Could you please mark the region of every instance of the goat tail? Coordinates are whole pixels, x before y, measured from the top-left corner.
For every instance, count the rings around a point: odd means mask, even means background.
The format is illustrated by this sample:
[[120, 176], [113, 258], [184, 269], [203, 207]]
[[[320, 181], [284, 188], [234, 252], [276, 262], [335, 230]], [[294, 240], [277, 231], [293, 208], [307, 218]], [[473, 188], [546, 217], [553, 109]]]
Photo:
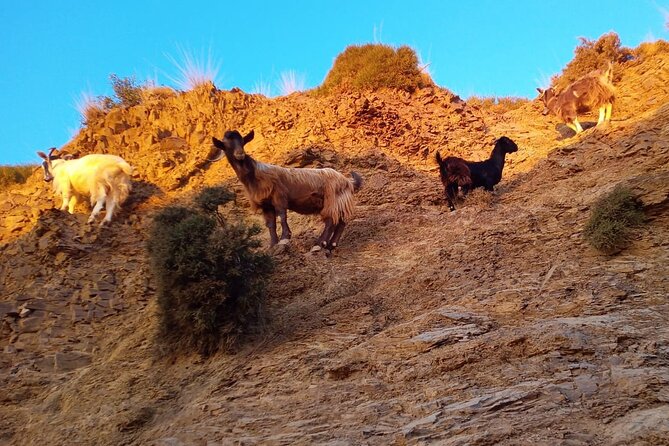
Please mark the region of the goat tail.
[[132, 189], [132, 185], [129, 176], [125, 175], [119, 177], [117, 181], [112, 188], [112, 193], [118, 206], [120, 206], [128, 197]]
[[324, 200], [321, 212], [321, 217], [332, 219], [333, 223], [337, 224], [341, 221], [346, 222], [353, 218], [355, 206], [354, 193], [356, 189], [356, 182], [360, 188], [362, 183], [362, 179], [358, 174], [352, 175], [352, 179], [347, 178], [342, 174], [331, 169], [322, 169], [320, 175], [322, 175], [323, 183]]
[[352, 179], [350, 180], [349, 180], [353, 186], [353, 191], [356, 192], [362, 187], [363, 183], [363, 178], [356, 172], [352, 171], [351, 174]]
[[122, 171], [127, 175], [130, 176], [134, 176], [137, 172], [137, 170], [132, 166], [126, 162], [119, 162], [118, 166], [119, 166]]
[[94, 184], [91, 185], [91, 206], [100, 198], [109, 195], [110, 195], [119, 207], [128, 197], [132, 189], [132, 185], [130, 176], [133, 172], [133, 168], [125, 162], [121, 162], [107, 167], [100, 171], [100, 175], [93, 178]]
[[440, 155], [439, 151], [436, 151], [435, 154], [435, 158], [440, 167], [441, 166], [443, 162], [442, 161], [441, 155]]

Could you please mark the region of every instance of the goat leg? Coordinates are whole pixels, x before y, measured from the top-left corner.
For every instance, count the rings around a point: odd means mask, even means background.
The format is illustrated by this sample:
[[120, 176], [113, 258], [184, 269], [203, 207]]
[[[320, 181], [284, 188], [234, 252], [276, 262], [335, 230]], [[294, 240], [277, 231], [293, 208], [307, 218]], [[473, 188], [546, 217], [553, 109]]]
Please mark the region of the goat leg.
[[597, 125], [598, 126], [602, 124], [604, 122], [606, 113], [606, 106], [603, 106], [599, 108], [599, 115]]
[[329, 242], [327, 247], [329, 250], [333, 250], [337, 247], [338, 241], [341, 236], [346, 225], [345, 221], [340, 221], [334, 228], [334, 230], [331, 238]]
[[68, 212], [71, 214], [73, 214], [77, 203], [77, 197], [76, 195], [72, 195], [69, 199], [68, 208]]
[[455, 211], [454, 201], [455, 199], [456, 190], [457, 186], [451, 185], [449, 185], [446, 189], [446, 193], [448, 205], [450, 211]]
[[317, 250], [314, 248], [318, 247], [318, 249], [327, 247], [327, 241], [331, 238], [333, 230], [333, 220], [330, 218], [324, 218], [324, 227], [323, 231], [317, 241], [315, 246], [311, 250]]
[[573, 130], [578, 134], [584, 131], [583, 130], [583, 129], [577, 118], [574, 118], [573, 123], [567, 123], [567, 126]]
[[106, 213], [105, 218], [101, 221], [100, 226], [104, 226], [105, 224], [110, 223], [116, 206], [116, 201], [113, 197], [109, 196], [105, 199], [105, 207]]
[[69, 193], [66, 192], [62, 194], [62, 203], [60, 209], [61, 211], [65, 211], [68, 210], [68, 207], [70, 200], [71, 197]]
[[269, 231], [270, 239], [270, 248], [278, 243], [278, 237], [276, 229], [276, 212], [272, 209], [263, 209], [263, 216], [267, 227]]
[[104, 202], [104, 197], [100, 197], [97, 201], [88, 219], [87, 223], [92, 223], [100, 212], [103, 206]]
[[292, 233], [288, 225], [287, 220], [287, 210], [284, 208], [278, 210], [279, 217], [281, 222], [281, 226], [282, 230], [280, 244], [287, 244], [291, 237], [292, 237]]

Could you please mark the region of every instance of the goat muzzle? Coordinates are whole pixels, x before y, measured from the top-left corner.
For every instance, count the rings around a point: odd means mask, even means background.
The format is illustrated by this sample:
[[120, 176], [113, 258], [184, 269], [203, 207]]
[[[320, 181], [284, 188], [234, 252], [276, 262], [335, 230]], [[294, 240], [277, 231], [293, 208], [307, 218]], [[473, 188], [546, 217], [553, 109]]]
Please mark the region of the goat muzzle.
[[239, 160], [240, 161], [244, 160], [245, 156], [245, 153], [242, 151], [239, 152], [235, 151], [234, 154], [235, 159]]

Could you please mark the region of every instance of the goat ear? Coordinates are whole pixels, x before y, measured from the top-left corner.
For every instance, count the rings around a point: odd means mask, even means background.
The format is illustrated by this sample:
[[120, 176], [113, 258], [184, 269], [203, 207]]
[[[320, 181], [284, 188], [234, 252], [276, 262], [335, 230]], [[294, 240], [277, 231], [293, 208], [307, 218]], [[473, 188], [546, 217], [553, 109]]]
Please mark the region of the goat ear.
[[37, 155], [41, 158], [46, 160], [48, 157], [45, 153], [41, 151], [37, 151]]
[[543, 94], [545, 90], [542, 89], [538, 87], [535, 89], [540, 93], [538, 94]]
[[244, 144], [246, 144], [253, 140], [254, 136], [254, 130], [251, 130], [243, 139]]
[[441, 167], [442, 164], [442, 159], [439, 152], [437, 151], [435, 154], [435, 158], [437, 162]]
[[221, 150], [225, 149], [225, 146], [223, 142], [214, 137], [212, 137], [212, 142], [215, 147], [221, 149]]

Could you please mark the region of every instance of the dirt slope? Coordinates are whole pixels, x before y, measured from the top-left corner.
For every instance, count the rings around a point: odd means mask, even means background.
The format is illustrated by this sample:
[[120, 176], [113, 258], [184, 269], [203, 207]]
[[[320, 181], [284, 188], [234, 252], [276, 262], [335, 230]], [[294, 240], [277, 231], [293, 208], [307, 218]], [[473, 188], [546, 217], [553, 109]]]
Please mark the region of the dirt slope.
[[[100, 230], [84, 228], [85, 209], [72, 217], [53, 210], [51, 196], [36, 174], [26, 186], [3, 195], [0, 255], [0, 348], [0, 441], [9, 444], [185, 444], [468, 444], [624, 445], [669, 444], [669, 53], [659, 53], [625, 67], [611, 125], [558, 141], [557, 121], [541, 117], [536, 103], [500, 116], [470, 107], [445, 90], [425, 90], [412, 96], [389, 92], [317, 100], [301, 94], [275, 100], [204, 89], [116, 113], [86, 127], [69, 145], [70, 150], [119, 152], [141, 170], [131, 201], [114, 225]], [[332, 258], [308, 253], [320, 225], [314, 219], [290, 214], [294, 238], [287, 250], [274, 253], [279, 267], [270, 289], [271, 325], [264, 336], [249, 341], [238, 354], [183, 358], [167, 363], [153, 355], [155, 292], [144, 251], [146, 229], [155, 206], [184, 197], [201, 185], [226, 181], [240, 189], [228, 166], [198, 167], [211, 137], [229, 128], [255, 129], [257, 137], [247, 150], [261, 159], [295, 165], [324, 165], [361, 172], [367, 182], [358, 195], [359, 211]], [[602, 256], [583, 243], [580, 234], [593, 200], [619, 183], [630, 184], [644, 200], [650, 221], [626, 251], [614, 257]], [[504, 134], [517, 141], [521, 151], [509, 157], [504, 179], [493, 195], [477, 191], [454, 213], [448, 212], [432, 158], [434, 150], [485, 159], [495, 138]]]

